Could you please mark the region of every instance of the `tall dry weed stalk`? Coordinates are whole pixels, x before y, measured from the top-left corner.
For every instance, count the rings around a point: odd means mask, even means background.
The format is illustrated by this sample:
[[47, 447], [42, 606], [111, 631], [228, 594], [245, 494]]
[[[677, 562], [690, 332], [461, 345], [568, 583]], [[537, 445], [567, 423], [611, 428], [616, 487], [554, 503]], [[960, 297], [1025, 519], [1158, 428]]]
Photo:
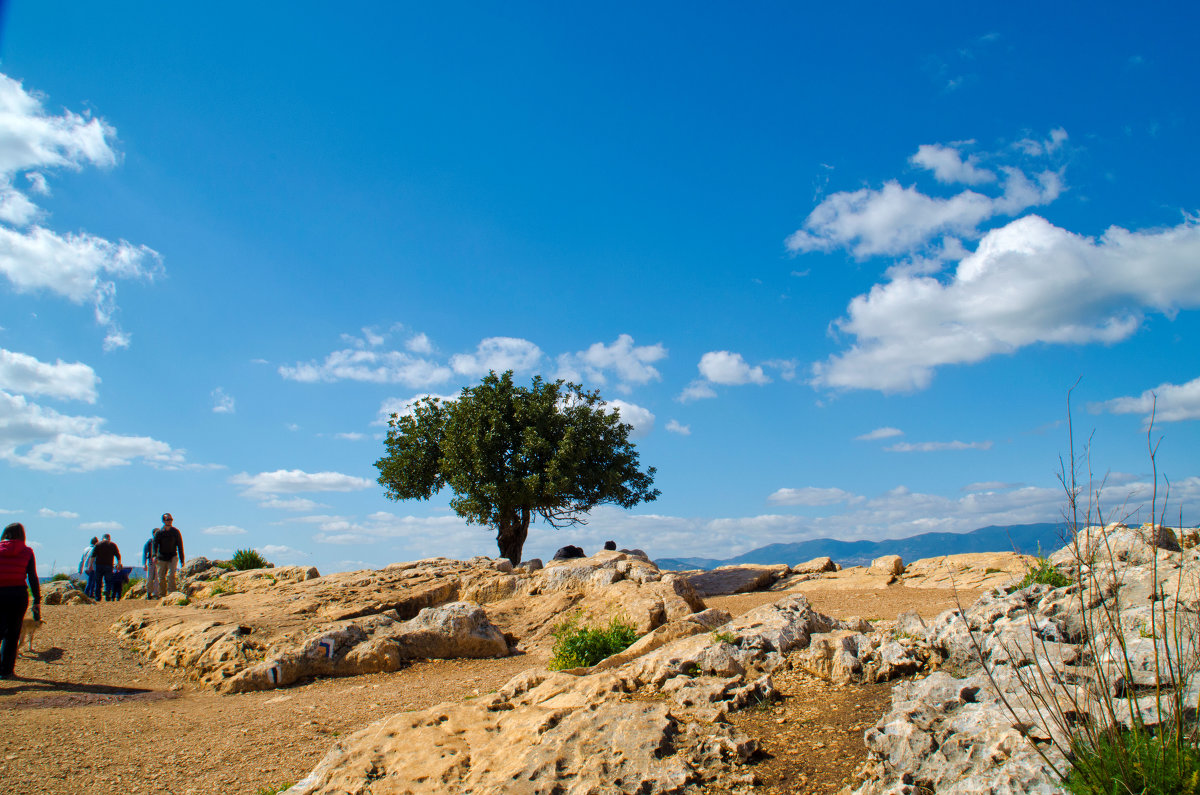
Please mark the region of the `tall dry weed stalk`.
[[[1102, 503], [1107, 477], [1097, 484], [1091, 464], [1091, 437], [1081, 452], [1076, 449], [1068, 390], [1069, 455], [1060, 461], [1059, 481], [1067, 498], [1063, 513], [1066, 545], [1071, 551], [1067, 569], [1074, 582], [1066, 588], [1082, 617], [1082, 637], [1069, 639], [1081, 645], [1079, 665], [1064, 665], [1037, 628], [1037, 602], [1045, 594], [1034, 587], [1026, 598], [1031, 665], [1019, 665], [1028, 656], [1013, 644], [1001, 644], [1010, 666], [989, 662], [974, 631], [970, 637], [988, 678], [1008, 713], [1044, 762], [1072, 793], [1200, 793], [1200, 760], [1196, 718], [1200, 704], [1188, 699], [1189, 687], [1200, 675], [1200, 659], [1196, 607], [1185, 606], [1185, 593], [1197, 594], [1194, 572], [1187, 590], [1182, 560], [1170, 595], [1165, 590], [1158, 542], [1164, 535], [1170, 484], [1166, 476], [1160, 501], [1157, 456], [1160, 439], [1155, 441], [1153, 408], [1146, 434], [1153, 479], [1147, 540], [1150, 551], [1150, 617], [1148, 626], [1126, 627], [1130, 605], [1120, 598], [1130, 567], [1119, 564], [1122, 551], [1113, 548], [1111, 531], [1132, 515], [1126, 502], [1110, 513]], [[1134, 635], [1153, 641], [1153, 676], [1143, 676], [1130, 643]], [[1005, 681], [1015, 684], [1006, 694]]]

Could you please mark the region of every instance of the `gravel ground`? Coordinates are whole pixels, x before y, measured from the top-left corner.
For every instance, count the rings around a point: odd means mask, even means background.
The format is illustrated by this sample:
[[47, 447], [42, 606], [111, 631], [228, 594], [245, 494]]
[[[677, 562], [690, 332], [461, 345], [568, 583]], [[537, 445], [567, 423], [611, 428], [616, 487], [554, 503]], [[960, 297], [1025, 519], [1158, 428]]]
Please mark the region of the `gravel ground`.
[[[17, 661], [17, 680], [0, 681], [0, 793], [88, 793], [92, 795], [265, 793], [299, 780], [321, 759], [334, 738], [394, 712], [418, 709], [494, 691], [520, 671], [545, 665], [545, 659], [528, 655], [495, 660], [424, 661], [393, 673], [338, 679], [322, 679], [281, 690], [225, 696], [187, 684], [180, 676], [145, 665], [140, 657], [120, 644], [108, 629], [121, 613], [145, 607], [145, 602], [129, 601], [88, 605], [43, 607], [44, 626], [34, 638], [35, 654], [23, 649]], [[767, 752], [754, 768], [770, 792], [826, 792], [838, 789], [865, 755], [860, 735], [886, 708], [887, 690], [884, 686], [834, 688], [810, 677], [787, 674], [777, 683], [785, 697], [779, 704], [737, 716], [738, 725], [763, 740]], [[904, 610], [916, 609], [929, 618], [954, 603], [952, 593], [894, 587], [873, 592], [827, 592], [810, 594], [817, 609], [842, 618], [852, 615], [889, 620]], [[757, 593], [708, 599], [708, 603], [738, 613], [781, 598], [783, 593]]]

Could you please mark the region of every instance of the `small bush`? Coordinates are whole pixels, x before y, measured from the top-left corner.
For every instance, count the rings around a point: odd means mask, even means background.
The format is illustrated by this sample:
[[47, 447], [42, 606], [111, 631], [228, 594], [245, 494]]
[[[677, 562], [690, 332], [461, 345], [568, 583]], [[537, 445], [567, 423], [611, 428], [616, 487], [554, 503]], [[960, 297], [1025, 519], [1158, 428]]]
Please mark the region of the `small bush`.
[[51, 581], [62, 581], [71, 579], [70, 575], [63, 573], [59, 573], [51, 576]]
[[233, 568], [240, 571], [262, 568], [266, 568], [266, 561], [257, 551], [250, 549], [236, 551], [231, 561]]
[[131, 578], [124, 583], [122, 587], [122, 599], [132, 589], [144, 581], [144, 578]]
[[1144, 726], [1115, 735], [1105, 734], [1099, 736], [1099, 741], [1094, 748], [1078, 739], [1074, 744], [1074, 765], [1063, 786], [1074, 795], [1107, 795], [1111, 793], [1154, 793], [1164, 795], [1197, 795], [1200, 791], [1200, 752], [1195, 743], [1170, 732], [1166, 736], [1153, 734]]
[[714, 643], [723, 643], [731, 645], [735, 645], [738, 637], [729, 632], [719, 632], [715, 631], [711, 633], [711, 638]]
[[555, 639], [549, 666], [551, 670], [561, 670], [594, 665], [602, 660], [627, 648], [639, 638], [634, 626], [614, 616], [606, 628], [594, 627], [579, 627], [577, 615], [558, 626], [553, 633]]
[[286, 783], [276, 786], [270, 786], [270, 785], [261, 787], [257, 790], [256, 795], [277, 795], [284, 792], [294, 786], [290, 783]]
[[1039, 556], [1036, 560], [1036, 565], [1029, 570], [1026, 575], [1017, 586], [1018, 591], [1035, 583], [1048, 585], [1054, 588], [1064, 587], [1072, 584], [1072, 580], [1058, 569], [1045, 557]]

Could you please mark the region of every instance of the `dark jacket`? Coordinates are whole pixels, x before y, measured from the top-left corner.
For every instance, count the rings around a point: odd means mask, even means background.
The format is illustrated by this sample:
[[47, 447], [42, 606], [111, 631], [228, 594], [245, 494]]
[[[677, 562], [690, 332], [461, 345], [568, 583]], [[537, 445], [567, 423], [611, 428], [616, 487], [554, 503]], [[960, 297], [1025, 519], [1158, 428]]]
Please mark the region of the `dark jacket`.
[[154, 536], [154, 554], [157, 560], [168, 561], [177, 557], [182, 564], [184, 558], [184, 553], [182, 536], [177, 527], [159, 527]]
[[119, 560], [121, 556], [117, 545], [111, 541], [102, 541], [95, 546], [93, 557], [97, 567], [111, 568], [114, 564], [114, 560]]

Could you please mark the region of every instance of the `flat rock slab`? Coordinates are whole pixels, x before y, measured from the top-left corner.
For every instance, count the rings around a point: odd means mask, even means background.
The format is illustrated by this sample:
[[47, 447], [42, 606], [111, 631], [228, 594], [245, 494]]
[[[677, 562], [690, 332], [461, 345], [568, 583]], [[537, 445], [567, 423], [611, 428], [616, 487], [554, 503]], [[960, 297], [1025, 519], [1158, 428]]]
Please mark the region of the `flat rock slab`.
[[754, 565], [742, 565], [721, 567], [708, 571], [688, 575], [687, 579], [692, 588], [702, 597], [744, 593], [767, 590], [779, 579], [789, 573], [790, 569], [785, 565], [766, 566]]

